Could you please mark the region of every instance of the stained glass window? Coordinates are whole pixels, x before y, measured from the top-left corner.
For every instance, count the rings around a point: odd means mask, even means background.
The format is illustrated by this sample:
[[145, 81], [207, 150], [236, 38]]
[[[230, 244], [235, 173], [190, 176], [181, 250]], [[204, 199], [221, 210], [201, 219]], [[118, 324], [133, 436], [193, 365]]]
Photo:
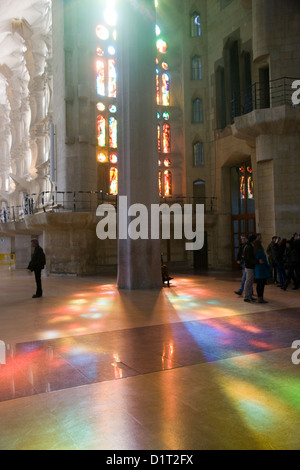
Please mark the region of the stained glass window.
[[97, 72], [96, 78], [97, 94], [101, 96], [105, 96], [105, 64], [103, 60], [97, 60], [96, 63], [96, 74]]
[[110, 162], [110, 163], [115, 164], [117, 164], [118, 160], [117, 154], [113, 153], [114, 154], [111, 154], [109, 158]]
[[171, 149], [171, 138], [170, 125], [168, 124], [164, 124], [163, 127], [163, 153], [170, 153]]
[[158, 106], [160, 103], [160, 90], [159, 75], [159, 71], [160, 70], [156, 69], [156, 99]]
[[117, 80], [116, 79], [116, 72], [115, 61], [114, 59], [110, 59], [109, 61], [108, 59], [108, 96], [111, 97], [116, 97], [117, 92], [116, 85]]
[[97, 37], [101, 40], [107, 40], [109, 37], [109, 32], [107, 28], [103, 25], [98, 25], [96, 28], [96, 33]]
[[99, 163], [106, 163], [108, 160], [107, 155], [103, 152], [101, 152], [97, 154], [97, 159]]
[[163, 54], [167, 52], [167, 44], [164, 40], [160, 39], [157, 42], [157, 48], [159, 52]]
[[169, 76], [167, 73], [163, 73], [162, 76], [162, 103], [164, 106], [168, 106], [170, 105], [170, 101], [169, 82]]
[[191, 20], [191, 36], [194, 37], [200, 37], [201, 35], [201, 26], [200, 17], [199, 13], [196, 12], [192, 15]]
[[246, 195], [245, 177], [245, 175], [242, 175], [241, 177], [240, 175], [240, 199], [245, 199]]
[[118, 193], [118, 169], [115, 167], [111, 167], [109, 177], [110, 175], [110, 194], [115, 195], [119, 194]]
[[168, 170], [167, 169], [164, 173], [164, 196], [167, 197], [168, 197], [172, 195], [172, 175], [170, 171]]
[[161, 152], [161, 126], [159, 125], [157, 125], [157, 131], [158, 147], [158, 152]]
[[101, 47], [97, 47], [96, 52], [99, 57], [102, 57], [104, 54], [104, 52], [102, 48]]
[[108, 53], [111, 55], [115, 55], [116, 52], [115, 47], [111, 46], [109, 46], [108, 49]]
[[97, 102], [97, 107], [98, 111], [102, 112], [103, 111], [105, 110], [105, 104], [101, 102], [99, 102], [98, 104]]
[[247, 181], [247, 191], [248, 199], [254, 199], [253, 185], [253, 181], [252, 176], [248, 176]]
[[161, 198], [162, 194], [162, 173], [163, 172], [159, 171], [159, 195]]
[[99, 115], [97, 119], [97, 131], [98, 145], [102, 147], [104, 147], [106, 144], [106, 121], [104, 117], [105, 116]]
[[110, 117], [109, 120], [109, 147], [112, 148], [117, 148], [117, 119], [113, 117]]
[[109, 112], [113, 114], [117, 112], [117, 108], [116, 105], [109, 105]]

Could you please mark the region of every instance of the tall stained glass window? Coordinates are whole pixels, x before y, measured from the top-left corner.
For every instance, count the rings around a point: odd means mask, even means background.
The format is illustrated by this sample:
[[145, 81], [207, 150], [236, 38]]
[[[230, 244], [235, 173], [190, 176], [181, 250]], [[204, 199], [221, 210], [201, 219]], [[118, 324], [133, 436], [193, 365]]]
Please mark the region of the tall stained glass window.
[[158, 123], [157, 127], [157, 131], [158, 145], [158, 152], [161, 152], [161, 127]]
[[116, 149], [117, 147], [117, 119], [114, 117], [110, 117], [109, 120], [109, 147], [112, 148]]
[[95, 33], [97, 43], [95, 49], [96, 79], [96, 92], [102, 99], [96, 104], [97, 122], [97, 139], [98, 143], [97, 156], [97, 160], [101, 166], [102, 175], [106, 174], [105, 178], [109, 183], [109, 194], [116, 195], [118, 191], [118, 172], [117, 165], [118, 161], [117, 146], [117, 105], [116, 101], [117, 93], [117, 66], [115, 58], [116, 50], [116, 39], [117, 35], [115, 27], [115, 18], [113, 2], [110, 2], [104, 14], [104, 23], [96, 26]]
[[171, 140], [170, 129], [170, 125], [168, 124], [164, 124], [163, 127], [163, 153], [170, 153], [171, 151]]
[[191, 36], [194, 37], [200, 37], [201, 35], [201, 25], [200, 16], [198, 12], [194, 12], [192, 16], [191, 17]]
[[110, 59], [109, 61], [108, 59], [108, 96], [111, 97], [116, 98], [117, 94], [117, 89], [116, 82], [117, 84], [116, 71], [116, 63], [114, 59]]
[[164, 196], [167, 197], [172, 196], [172, 176], [171, 171], [167, 170], [164, 173]]
[[98, 145], [101, 147], [105, 147], [106, 145], [106, 121], [103, 115], [99, 115], [97, 119], [97, 133]]
[[162, 105], [167, 106], [171, 105], [170, 104], [170, 100], [169, 81], [169, 76], [167, 73], [163, 73], [162, 76], [162, 84], [161, 88], [162, 92]]
[[111, 167], [109, 172], [110, 182], [110, 194], [115, 195], [119, 194], [118, 193], [118, 169], [115, 167]]

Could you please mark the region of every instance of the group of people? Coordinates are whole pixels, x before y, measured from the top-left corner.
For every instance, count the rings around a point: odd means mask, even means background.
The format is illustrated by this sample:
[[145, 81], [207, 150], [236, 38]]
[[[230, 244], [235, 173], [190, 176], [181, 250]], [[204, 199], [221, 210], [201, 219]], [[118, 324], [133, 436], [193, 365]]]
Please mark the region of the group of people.
[[[290, 240], [282, 239], [277, 236], [272, 237], [272, 240], [268, 246], [266, 252], [263, 247], [261, 239], [261, 234], [254, 234], [247, 237], [243, 235], [241, 238], [241, 242], [237, 257], [237, 262], [240, 266], [243, 273], [240, 288], [235, 293], [240, 296], [244, 295], [244, 301], [249, 302], [268, 303], [264, 298], [265, 285], [268, 283], [275, 283], [285, 291], [293, 280], [293, 289], [299, 289], [300, 279], [300, 234], [294, 233]], [[253, 297], [253, 288], [254, 282], [256, 282], [257, 300]]]

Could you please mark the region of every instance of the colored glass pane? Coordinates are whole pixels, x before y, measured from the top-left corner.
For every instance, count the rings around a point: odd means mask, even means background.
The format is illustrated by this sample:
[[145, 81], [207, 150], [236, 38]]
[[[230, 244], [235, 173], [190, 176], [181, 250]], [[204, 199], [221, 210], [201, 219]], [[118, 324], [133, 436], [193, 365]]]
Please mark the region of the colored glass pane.
[[161, 198], [162, 194], [162, 173], [163, 172], [159, 171], [159, 195]]
[[163, 119], [165, 120], [169, 120], [170, 116], [170, 114], [166, 112], [164, 112], [163, 115]]
[[110, 170], [110, 194], [115, 195], [117, 195], [118, 191], [118, 169], [114, 167], [111, 167]]
[[106, 144], [106, 122], [104, 116], [100, 115], [97, 119], [97, 131], [98, 145], [102, 147], [104, 147]]
[[162, 103], [164, 106], [168, 106], [170, 105], [170, 101], [169, 82], [169, 75], [165, 73], [163, 74], [162, 75]]
[[110, 117], [109, 120], [109, 147], [113, 148], [117, 148], [117, 119], [113, 117]]
[[161, 152], [161, 126], [159, 125], [157, 125], [157, 131], [158, 147], [158, 152]]
[[108, 53], [111, 55], [115, 55], [116, 51], [114, 47], [113, 46], [109, 46], [108, 49]]
[[111, 154], [109, 159], [111, 160], [109, 161], [113, 164], [117, 164], [118, 160], [117, 154]]
[[164, 166], [166, 167], [170, 167], [171, 165], [171, 161], [169, 159], [165, 159], [164, 162]]
[[163, 61], [161, 65], [164, 70], [168, 70], [169, 66], [168, 67], [168, 63], [164, 62]]
[[103, 111], [105, 110], [105, 107], [104, 103], [100, 102], [98, 103], [97, 104], [97, 109], [102, 112]]
[[160, 39], [159, 39], [156, 44], [157, 46], [158, 51], [163, 54], [167, 52], [167, 44], [164, 40]]
[[248, 199], [254, 199], [253, 184], [253, 180], [252, 176], [248, 176], [247, 181], [247, 187]]
[[96, 73], [97, 71], [96, 80], [97, 94], [101, 96], [105, 96], [105, 66], [104, 61], [101, 60], [97, 60], [96, 63]]
[[102, 57], [104, 54], [104, 52], [102, 48], [101, 47], [97, 47], [96, 52], [99, 57]]
[[107, 28], [103, 25], [98, 25], [96, 28], [96, 34], [99, 39], [103, 40], [107, 40], [109, 37], [109, 32]]
[[117, 91], [116, 85], [117, 81], [116, 78], [116, 72], [115, 61], [114, 59], [110, 59], [108, 62], [108, 96], [111, 97], [116, 97]]
[[156, 36], [159, 36], [161, 32], [161, 31], [158, 25], [156, 25]]
[[245, 184], [245, 177], [244, 175], [240, 177], [240, 199], [245, 199], [245, 189], [246, 191]]
[[164, 196], [167, 197], [172, 195], [172, 175], [170, 171], [168, 170], [167, 169], [164, 173]]
[[103, 163], [107, 162], [107, 155], [105, 153], [101, 152], [99, 154], [98, 152], [97, 158], [98, 162]]
[[109, 112], [114, 114], [115, 112], [116, 114], [117, 109], [116, 105], [109, 105]]
[[160, 70], [156, 69], [156, 99], [158, 106], [160, 103], [160, 93], [159, 76], [159, 71]]
[[163, 153], [170, 153], [171, 149], [171, 140], [170, 129], [170, 125], [168, 124], [164, 124], [163, 129]]

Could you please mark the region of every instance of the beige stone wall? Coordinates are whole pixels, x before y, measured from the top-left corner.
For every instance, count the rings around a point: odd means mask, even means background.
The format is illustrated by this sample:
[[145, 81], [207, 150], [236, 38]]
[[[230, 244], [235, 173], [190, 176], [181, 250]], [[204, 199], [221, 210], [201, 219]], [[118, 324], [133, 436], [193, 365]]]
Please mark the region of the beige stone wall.
[[271, 79], [276, 79], [284, 76], [289, 77], [298, 77], [299, 73], [299, 69], [300, 51], [299, 47], [300, 39], [300, 30], [299, 26], [300, 16], [300, 3], [296, 0], [253, 0], [253, 50], [254, 60], [259, 61], [264, 60], [265, 56], [269, 57], [270, 67], [270, 75]]

